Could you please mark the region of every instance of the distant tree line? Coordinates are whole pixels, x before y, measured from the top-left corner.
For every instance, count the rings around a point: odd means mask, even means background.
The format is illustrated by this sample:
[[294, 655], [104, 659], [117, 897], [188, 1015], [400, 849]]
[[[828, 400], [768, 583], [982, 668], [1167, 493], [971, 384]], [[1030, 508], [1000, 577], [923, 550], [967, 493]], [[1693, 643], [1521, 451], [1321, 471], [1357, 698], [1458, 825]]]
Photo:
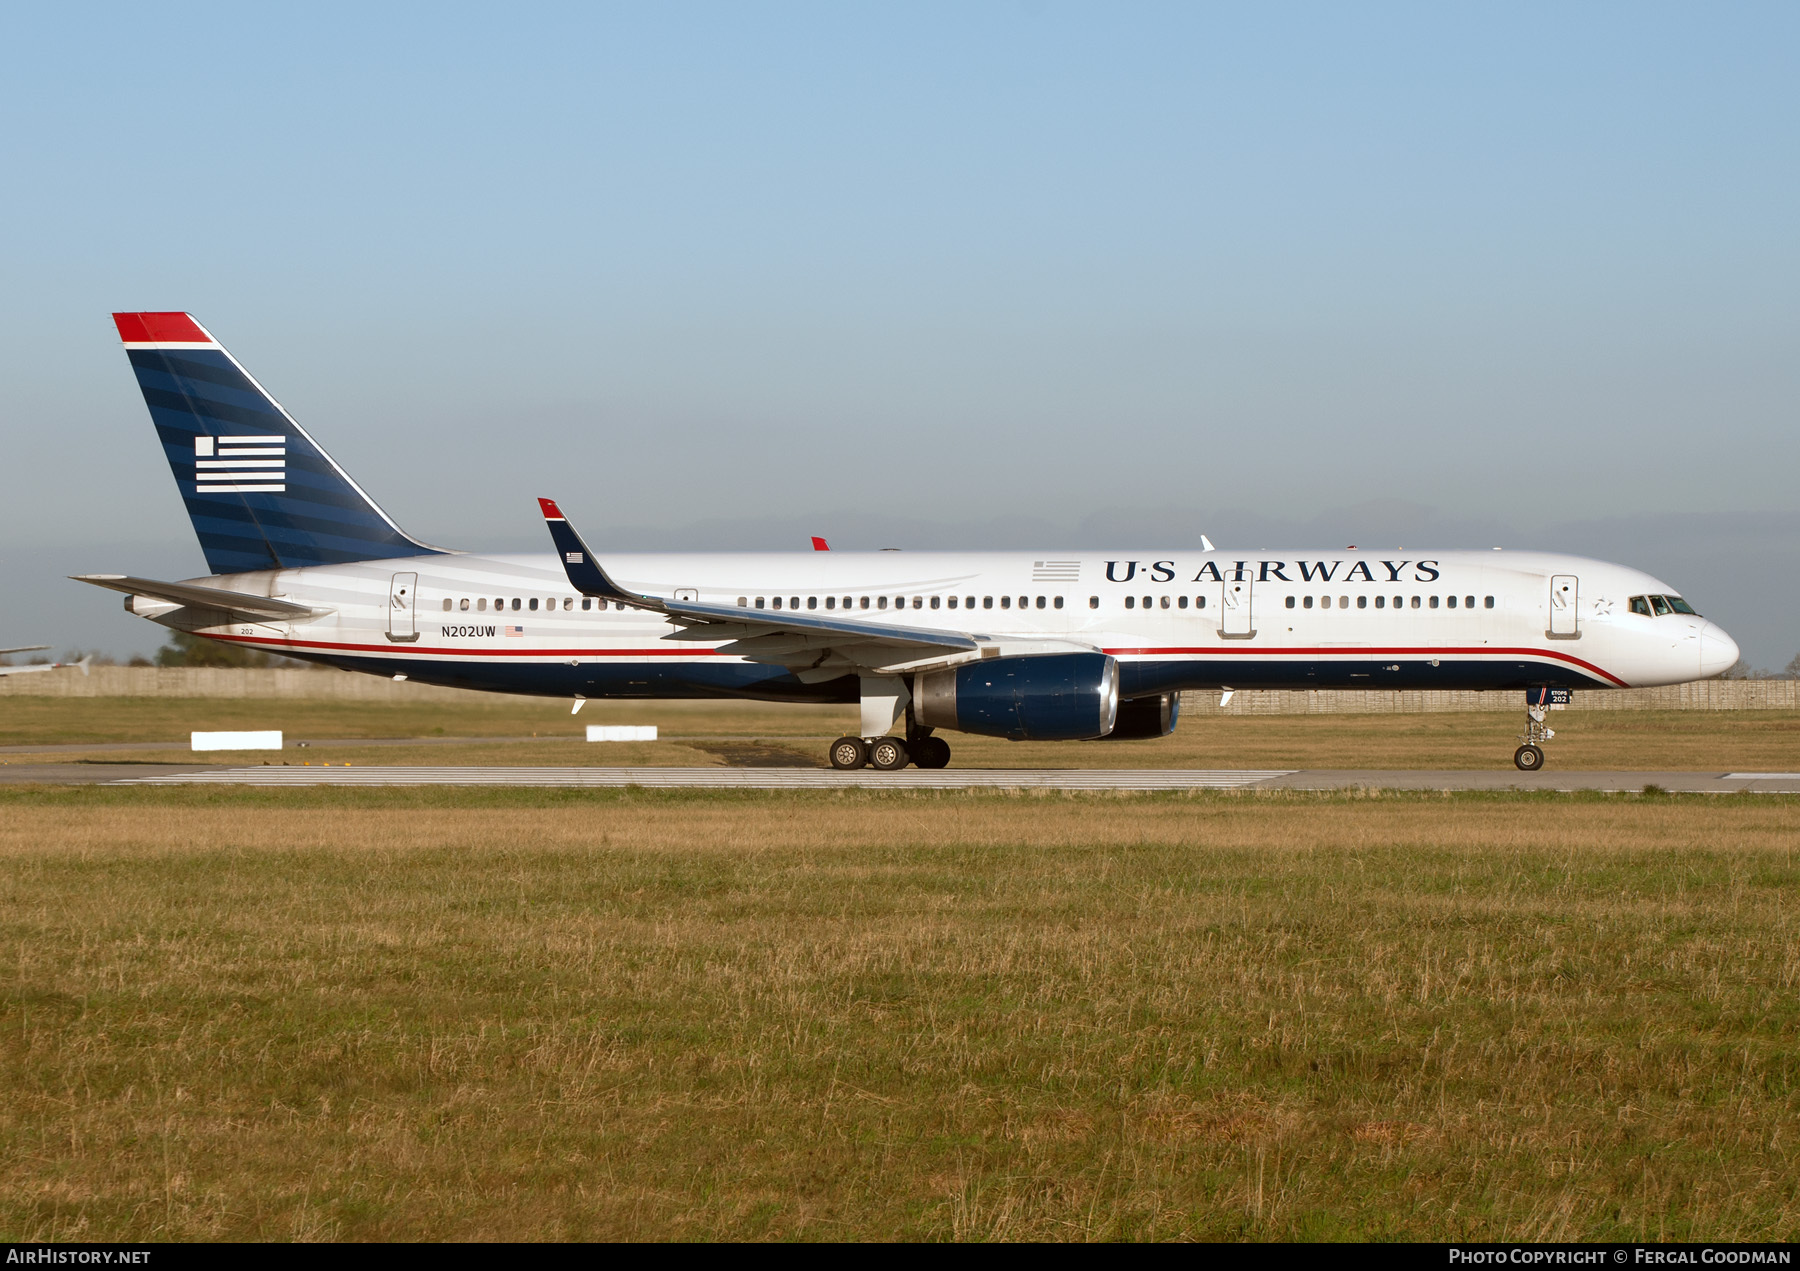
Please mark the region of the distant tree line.
[[1800, 679], [1800, 654], [1796, 654], [1780, 672], [1755, 669], [1745, 660], [1740, 658], [1721, 678], [1731, 680], [1753, 680]]

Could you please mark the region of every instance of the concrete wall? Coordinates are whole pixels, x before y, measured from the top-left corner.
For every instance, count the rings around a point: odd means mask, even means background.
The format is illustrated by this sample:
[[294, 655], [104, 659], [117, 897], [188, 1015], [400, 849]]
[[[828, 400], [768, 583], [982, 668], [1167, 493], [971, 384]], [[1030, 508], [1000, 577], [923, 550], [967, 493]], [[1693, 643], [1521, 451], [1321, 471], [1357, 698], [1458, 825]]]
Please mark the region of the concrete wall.
[[[291, 698], [377, 702], [493, 700], [489, 695], [331, 670], [98, 667], [85, 677], [74, 668], [0, 678], [0, 696]], [[1442, 713], [1482, 711], [1522, 713], [1523, 692], [1453, 692], [1382, 690], [1260, 691], [1238, 691], [1225, 708], [1218, 707], [1218, 692], [1184, 693], [1183, 712], [1198, 715], [1225, 715]], [[1653, 689], [1576, 692], [1571, 710], [1689, 710], [1800, 709], [1800, 680], [1730, 681], [1713, 680]]]
[[67, 668], [44, 672], [0, 677], [0, 696], [239, 698], [296, 698], [376, 702], [493, 700], [488, 694], [395, 681], [389, 678], [333, 670], [287, 669], [114, 667], [94, 667], [85, 678], [78, 669]]

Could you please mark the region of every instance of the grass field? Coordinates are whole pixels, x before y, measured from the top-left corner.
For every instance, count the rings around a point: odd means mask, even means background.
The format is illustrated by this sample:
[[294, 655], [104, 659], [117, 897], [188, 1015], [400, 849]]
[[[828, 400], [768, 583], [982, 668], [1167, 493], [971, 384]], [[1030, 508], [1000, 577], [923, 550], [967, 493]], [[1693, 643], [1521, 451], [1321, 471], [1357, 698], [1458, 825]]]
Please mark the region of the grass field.
[[[315, 739], [307, 750], [213, 756], [227, 762], [401, 763], [533, 765], [712, 765], [756, 760], [743, 746], [758, 742], [778, 760], [823, 764], [828, 741], [858, 726], [853, 708], [732, 703], [594, 702], [572, 719], [564, 702], [543, 699], [477, 698], [465, 703], [376, 704], [298, 700], [17, 698], [0, 700], [0, 746], [168, 741], [167, 750], [128, 752], [136, 761], [190, 761], [186, 735], [195, 729], [282, 728], [289, 741]], [[1191, 717], [1170, 737], [1152, 741], [1032, 744], [947, 733], [957, 767], [1340, 768], [1508, 768], [1524, 713], [1517, 716], [1491, 713], [1388, 716]], [[1767, 771], [1800, 769], [1800, 712], [1567, 712], [1551, 716], [1559, 736], [1547, 748], [1551, 769]], [[583, 725], [609, 722], [656, 723], [664, 738], [653, 744], [586, 744]], [[356, 745], [353, 739], [412, 738], [430, 743], [404, 747]], [[94, 749], [76, 757], [118, 760], [121, 754]], [[0, 762], [32, 763], [31, 755], [11, 753]], [[516, 739], [504, 745], [468, 740], [492, 737]], [[344, 740], [350, 744], [318, 745], [317, 739]]]
[[1072, 796], [14, 788], [0, 794], [0, 1239], [413, 1238], [1792, 1238], [1800, 1224], [1800, 860], [1800, 801], [1756, 796]]

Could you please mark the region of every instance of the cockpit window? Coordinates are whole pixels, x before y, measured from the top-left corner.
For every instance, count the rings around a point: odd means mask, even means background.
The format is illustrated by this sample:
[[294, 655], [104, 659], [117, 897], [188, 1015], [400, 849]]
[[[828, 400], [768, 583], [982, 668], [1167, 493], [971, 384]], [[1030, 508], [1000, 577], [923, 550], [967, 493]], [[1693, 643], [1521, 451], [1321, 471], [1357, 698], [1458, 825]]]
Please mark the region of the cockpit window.
[[1664, 616], [1672, 612], [1670, 605], [1665, 597], [1658, 595], [1652, 595], [1649, 599], [1654, 609], [1656, 616]]
[[1631, 613], [1642, 616], [1651, 616], [1648, 598], [1644, 596], [1632, 596], [1629, 601], [1629, 609]]
[[1675, 613], [1695, 616], [1699, 616], [1694, 608], [1680, 596], [1667, 596], [1666, 600]]

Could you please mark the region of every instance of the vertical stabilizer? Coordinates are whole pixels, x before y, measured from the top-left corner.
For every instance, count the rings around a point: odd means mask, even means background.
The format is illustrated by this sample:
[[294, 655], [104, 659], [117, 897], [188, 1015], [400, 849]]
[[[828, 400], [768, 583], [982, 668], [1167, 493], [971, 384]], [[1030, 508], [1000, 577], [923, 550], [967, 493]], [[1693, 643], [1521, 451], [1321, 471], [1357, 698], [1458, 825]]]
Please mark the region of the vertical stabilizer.
[[210, 569], [218, 574], [433, 554], [439, 551], [408, 537], [254, 379], [191, 315], [177, 312], [141, 312], [113, 316]]

